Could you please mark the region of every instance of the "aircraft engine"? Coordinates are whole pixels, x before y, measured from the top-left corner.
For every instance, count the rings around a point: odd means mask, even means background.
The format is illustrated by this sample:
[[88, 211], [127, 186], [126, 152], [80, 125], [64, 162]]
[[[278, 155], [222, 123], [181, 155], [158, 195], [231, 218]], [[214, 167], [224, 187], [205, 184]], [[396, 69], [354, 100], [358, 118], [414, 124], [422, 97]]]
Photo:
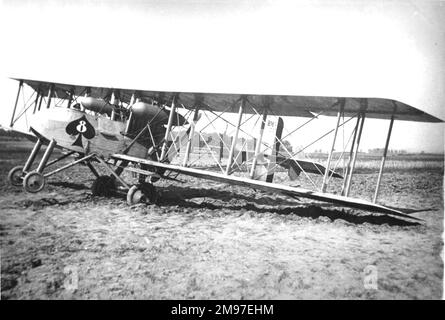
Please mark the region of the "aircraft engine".
[[164, 125], [168, 122], [168, 113], [165, 111], [160, 109], [158, 106], [144, 102], [137, 102], [132, 105], [131, 110], [133, 114], [133, 121], [132, 125], [134, 129], [144, 127], [149, 122], [151, 122], [151, 126], [156, 127]]
[[79, 102], [85, 109], [93, 111], [102, 114], [106, 114], [109, 116], [111, 115], [114, 108], [114, 106], [102, 99], [90, 97], [79, 97], [78, 100]]
[[[127, 135], [130, 137], [134, 137], [148, 124], [150, 124], [150, 130], [153, 135], [154, 140], [157, 142], [161, 141], [164, 136], [165, 132], [164, 125], [168, 123], [168, 119], [169, 115], [165, 110], [163, 110], [156, 105], [140, 101], [133, 104], [130, 109], [130, 117], [128, 120], [127, 129]], [[151, 141], [148, 131], [144, 131], [146, 132], [138, 139], [141, 141]]]
[[[131, 127], [134, 131], [142, 128], [150, 122], [151, 126], [155, 128], [160, 127], [167, 125], [170, 112], [164, 109], [165, 110], [160, 109], [157, 105], [150, 104], [145, 102], [136, 102], [131, 108], [132, 118], [132, 122]], [[173, 120], [172, 126], [182, 126], [188, 123], [187, 121], [181, 114], [177, 113]]]

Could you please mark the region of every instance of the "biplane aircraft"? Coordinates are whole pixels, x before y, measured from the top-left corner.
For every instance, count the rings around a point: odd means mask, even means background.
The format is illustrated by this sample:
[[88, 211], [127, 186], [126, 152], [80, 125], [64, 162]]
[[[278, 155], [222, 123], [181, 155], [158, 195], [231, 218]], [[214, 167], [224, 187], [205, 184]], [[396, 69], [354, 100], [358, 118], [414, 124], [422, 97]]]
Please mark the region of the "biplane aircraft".
[[[428, 122], [442, 122], [442, 120], [396, 100], [369, 98], [242, 94], [175, 92], [165, 92], [123, 88], [109, 88], [23, 79], [15, 79], [20, 83], [10, 125], [11, 129], [24, 116], [30, 133], [37, 141], [24, 165], [12, 168], [7, 177], [12, 185], [21, 186], [28, 192], [36, 193], [42, 190], [48, 177], [77, 164], [85, 164], [96, 177], [92, 187], [92, 194], [106, 196], [118, 189], [127, 191], [127, 203], [157, 202], [156, 182], [161, 179], [177, 180], [178, 174], [247, 187], [288, 196], [296, 200], [303, 198], [411, 219], [420, 220], [399, 210], [378, 204], [377, 199], [394, 120], [402, 120]], [[373, 201], [354, 198], [349, 196], [365, 118], [389, 119], [389, 128], [376, 185]], [[336, 117], [336, 126], [320, 134], [320, 138], [296, 151], [291, 151], [284, 142], [321, 115]], [[234, 130], [230, 141], [219, 140], [221, 153], [215, 152], [203, 135], [205, 129], [214, 126], [216, 121], [223, 121]], [[303, 155], [307, 147], [326, 137], [332, 137], [330, 152], [324, 165]], [[214, 163], [206, 167], [196, 166], [190, 157], [196, 139], [200, 139]], [[354, 125], [339, 157], [335, 160], [334, 153], [338, 133], [349, 122]], [[276, 180], [276, 173], [287, 170], [289, 181], [305, 179], [312, 187], [303, 187]], [[283, 116], [308, 119], [284, 133]], [[252, 138], [254, 144], [247, 156], [245, 145], [239, 143], [239, 134]], [[48, 167], [72, 155], [74, 161], [48, 172]], [[123, 178], [124, 171], [134, 172], [139, 178], [137, 183], [130, 183]], [[59, 158], [49, 161], [55, 147], [60, 148], [66, 152]], [[33, 165], [43, 144], [48, 145], [42, 158], [33, 170]], [[110, 175], [100, 175], [95, 167], [99, 163]], [[332, 179], [337, 179], [338, 190], [329, 190]], [[342, 172], [338, 170], [342, 159], [344, 164]], [[250, 122], [256, 119], [254, 127]]]

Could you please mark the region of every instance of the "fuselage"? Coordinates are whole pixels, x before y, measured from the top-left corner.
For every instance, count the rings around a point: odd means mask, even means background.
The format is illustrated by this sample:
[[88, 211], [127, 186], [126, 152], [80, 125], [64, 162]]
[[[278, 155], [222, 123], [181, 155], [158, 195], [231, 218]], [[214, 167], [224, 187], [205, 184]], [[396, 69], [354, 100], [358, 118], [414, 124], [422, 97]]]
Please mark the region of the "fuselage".
[[[122, 152], [129, 146], [132, 140], [129, 136], [124, 135], [126, 127], [126, 122], [116, 120], [112, 120], [103, 115], [93, 115], [86, 112], [70, 108], [58, 107], [52, 107], [54, 108], [42, 110], [33, 115], [30, 121], [30, 130], [37, 136], [46, 140], [55, 140], [58, 146], [66, 149], [84, 154], [93, 153], [103, 157], [108, 157], [112, 154]], [[150, 144], [143, 144], [137, 140], [128, 150], [126, 153], [137, 157], [145, 158]], [[90, 134], [86, 135], [88, 129]]]

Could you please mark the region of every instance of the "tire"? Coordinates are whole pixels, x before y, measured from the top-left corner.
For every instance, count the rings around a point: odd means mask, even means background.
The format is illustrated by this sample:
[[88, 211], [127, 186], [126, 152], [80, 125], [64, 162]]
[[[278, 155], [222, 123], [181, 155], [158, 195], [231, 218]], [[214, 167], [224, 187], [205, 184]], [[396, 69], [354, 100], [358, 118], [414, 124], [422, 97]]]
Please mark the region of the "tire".
[[127, 195], [127, 204], [131, 206], [142, 202], [145, 201], [143, 192], [142, 191], [137, 185], [134, 185], [128, 190]]
[[156, 203], [158, 199], [158, 195], [155, 188], [152, 184], [148, 183], [142, 183], [138, 185], [134, 185], [128, 190], [127, 195], [127, 201], [128, 205], [134, 205], [139, 203], [143, 203], [152, 204]]
[[36, 193], [42, 190], [46, 184], [46, 180], [43, 174], [35, 171], [28, 173], [23, 180], [23, 186], [26, 191], [32, 193]]
[[23, 184], [23, 166], [16, 166], [9, 171], [8, 176], [8, 180], [11, 185], [16, 186], [22, 186]]

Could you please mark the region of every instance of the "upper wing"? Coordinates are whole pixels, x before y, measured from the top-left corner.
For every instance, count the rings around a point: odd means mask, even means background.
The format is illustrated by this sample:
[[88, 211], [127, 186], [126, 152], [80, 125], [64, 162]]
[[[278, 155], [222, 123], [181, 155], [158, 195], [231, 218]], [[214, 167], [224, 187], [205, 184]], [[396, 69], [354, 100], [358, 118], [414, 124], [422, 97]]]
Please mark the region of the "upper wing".
[[[237, 94], [209, 93], [191, 93], [183, 92], [179, 93], [120, 88], [110, 88], [68, 84], [25, 79], [15, 79], [21, 80], [35, 90], [39, 90], [46, 93], [53, 84], [55, 95], [60, 98], [68, 98], [70, 90], [77, 96], [83, 95], [88, 91], [93, 97], [108, 97], [113, 89], [121, 101], [128, 103], [134, 93], [143, 98], [152, 99], [161, 103], [169, 103], [176, 94], [178, 102], [183, 104], [187, 108], [194, 108], [198, 103], [200, 108], [221, 112], [237, 112], [239, 102], [242, 96], [246, 96], [250, 105], [255, 107], [259, 114], [266, 105], [272, 115], [287, 116], [312, 117], [314, 112], [329, 116], [337, 115], [338, 109], [337, 105], [341, 99], [345, 99], [344, 111], [346, 116], [356, 115], [360, 111], [365, 111], [367, 118], [390, 119], [396, 106], [395, 120], [403, 120], [425, 122], [443, 122], [442, 120], [411, 106], [395, 100], [379, 98], [370, 98], [307, 96], [275, 95], [269, 95], [247, 94], [243, 95]], [[253, 113], [252, 108], [246, 108], [245, 113]], [[366, 110], [364, 110], [363, 101], [366, 105]]]

